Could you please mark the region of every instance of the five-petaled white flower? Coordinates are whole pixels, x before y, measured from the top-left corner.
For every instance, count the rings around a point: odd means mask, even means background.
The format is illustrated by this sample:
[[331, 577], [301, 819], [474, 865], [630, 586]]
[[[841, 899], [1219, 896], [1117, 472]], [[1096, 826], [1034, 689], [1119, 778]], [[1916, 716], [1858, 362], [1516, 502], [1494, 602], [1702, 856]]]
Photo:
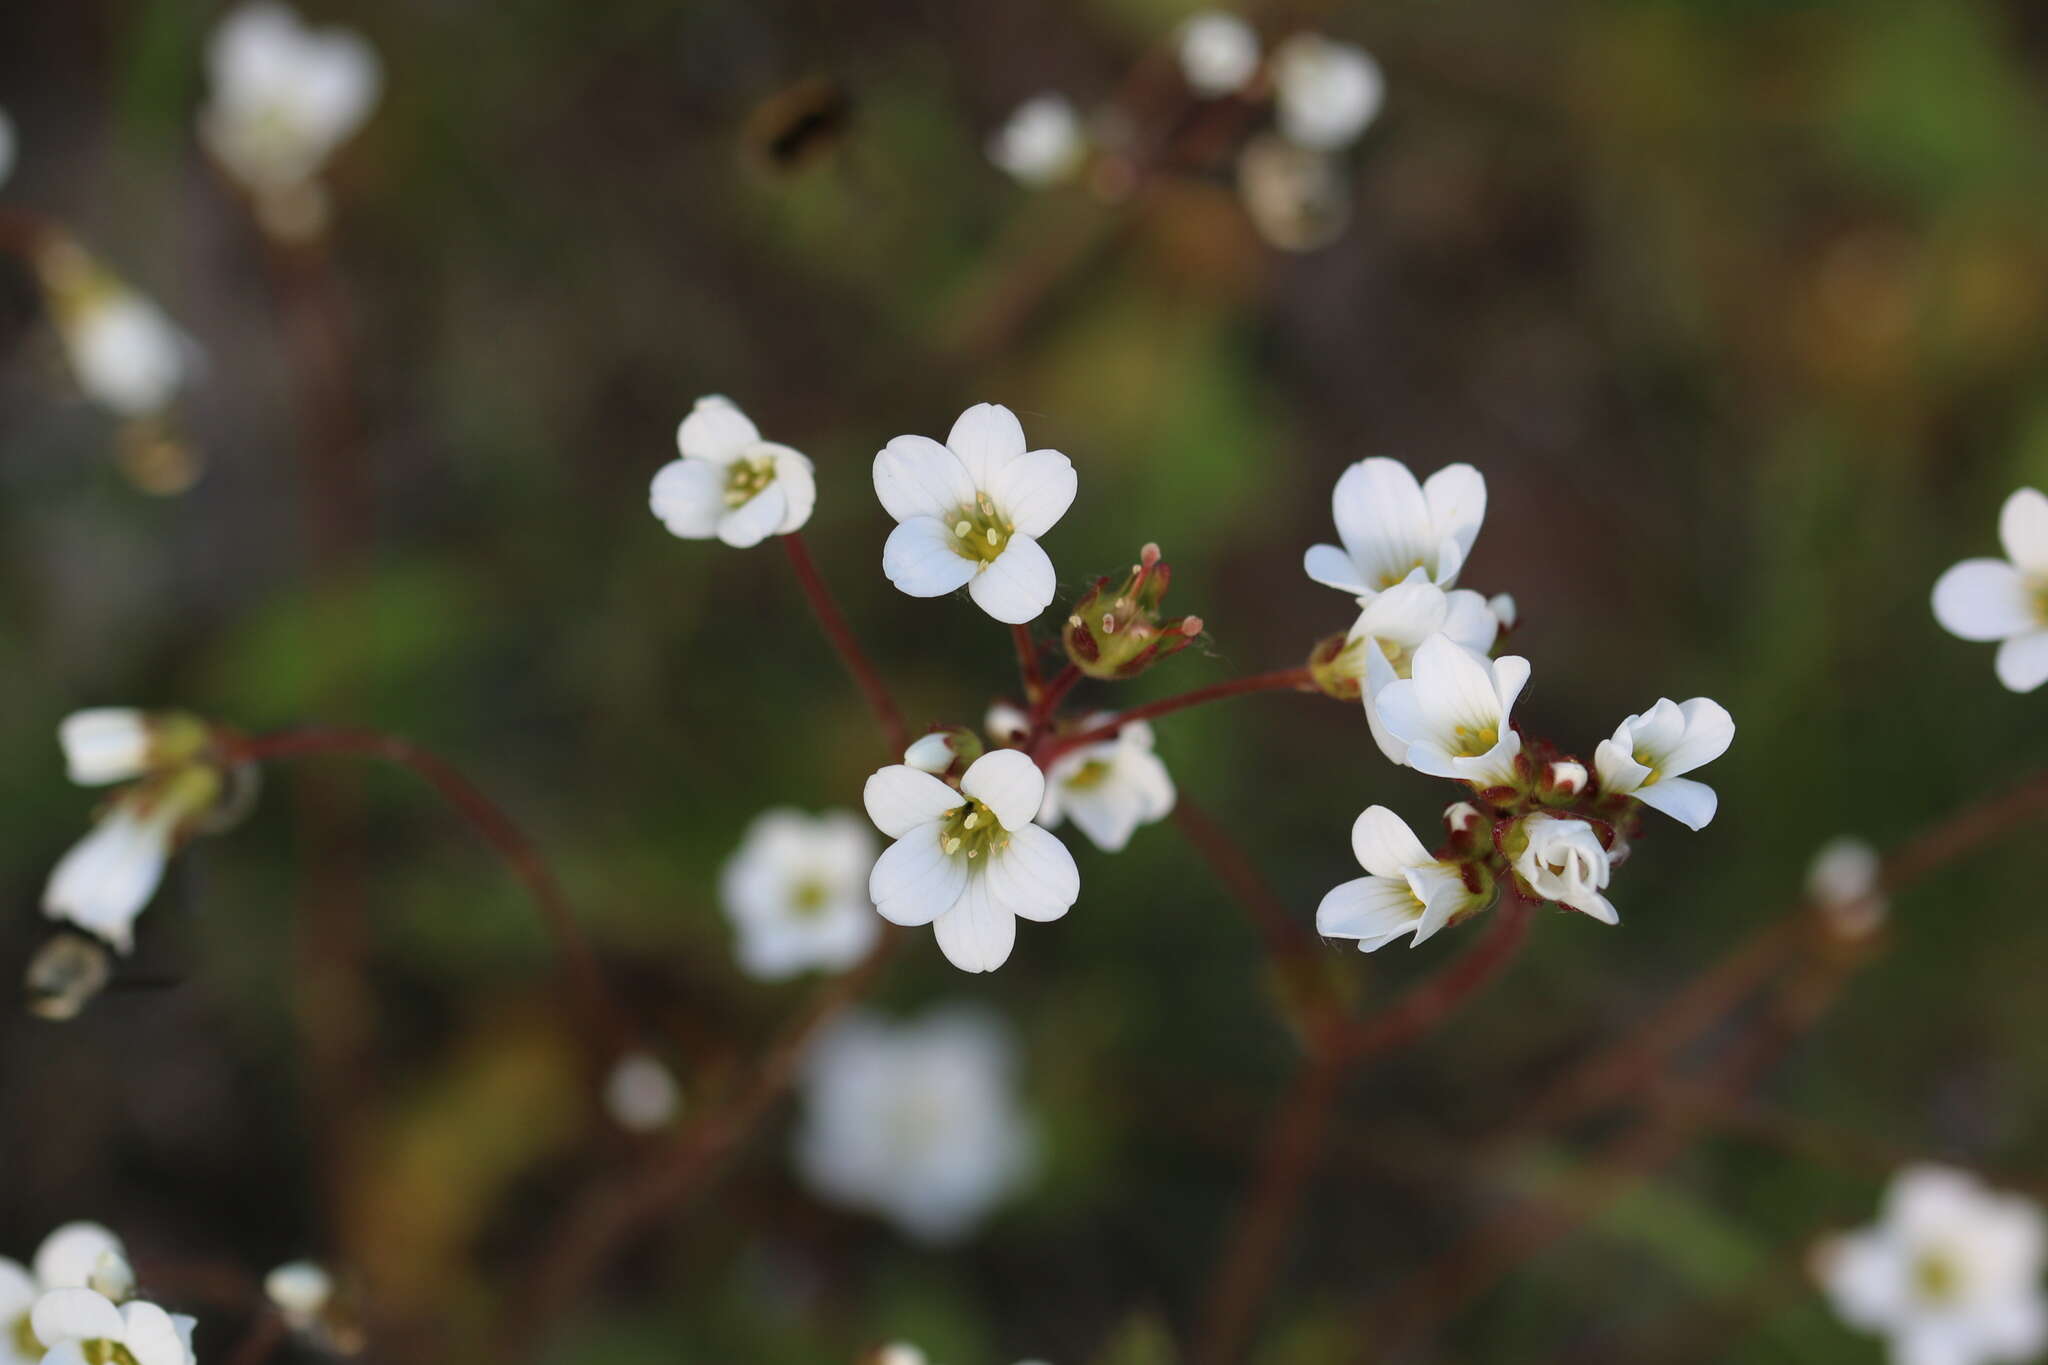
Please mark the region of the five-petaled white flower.
[[720, 874], [721, 902], [738, 935], [737, 954], [742, 968], [757, 979], [784, 979], [812, 969], [838, 970], [853, 964], [872, 946], [882, 926], [867, 895], [867, 878], [876, 861], [874, 834], [850, 811], [833, 811], [815, 816], [794, 809], [776, 808], [757, 816]]
[[1032, 821], [1043, 803], [1046, 779], [1033, 760], [1017, 749], [986, 753], [965, 770], [958, 788], [905, 764], [883, 768], [868, 779], [864, 794], [867, 812], [880, 830], [895, 841], [874, 864], [868, 887], [881, 916], [904, 927], [932, 923], [940, 949], [955, 966], [970, 972], [992, 971], [1006, 961], [1014, 945], [1017, 916], [1047, 922], [1064, 916], [1079, 895], [1079, 873], [1073, 857], [1058, 838]]
[[1003, 1021], [973, 1006], [935, 1009], [920, 1020], [894, 1023], [865, 1012], [853, 1013], [820, 1038], [805, 1060], [802, 1082], [803, 1112], [794, 1150], [799, 1171], [815, 1192], [834, 1203], [875, 1212], [921, 1242], [941, 1243], [960, 1240], [1027, 1175], [1035, 1145], [1031, 1128], [1016, 1099], [1017, 1048]]
[[680, 457], [657, 471], [650, 488], [650, 508], [673, 535], [688, 539], [716, 538], [735, 548], [752, 547], [771, 535], [795, 532], [809, 520], [816, 500], [813, 466], [805, 456], [787, 446], [763, 441], [755, 424], [728, 399], [716, 395], [700, 398], [677, 430]]
[[1376, 117], [1384, 100], [1384, 78], [1376, 61], [1361, 48], [1312, 33], [1300, 33], [1285, 39], [1274, 52], [1273, 69], [1279, 127], [1288, 138], [1306, 147], [1331, 151], [1353, 142]]
[[[1149, 724], [1139, 720], [1126, 725], [1111, 739], [1061, 753], [1047, 771], [1045, 796], [1037, 822], [1054, 829], [1063, 817], [1068, 818], [1101, 850], [1114, 853], [1123, 850], [1138, 827], [1166, 818], [1176, 802], [1176, 788], [1162, 761], [1154, 753], [1154, 735]], [[1082, 722], [1090, 727], [1109, 718], [1103, 714]]]
[[1514, 869], [1541, 899], [1565, 905], [1611, 926], [1619, 921], [1618, 912], [1602, 893], [1610, 881], [1611, 856], [1592, 826], [1584, 820], [1538, 813], [1521, 821], [1520, 832], [1528, 842], [1514, 861]]
[[42, 1365], [105, 1365], [109, 1362], [138, 1365], [193, 1365], [192, 1318], [171, 1314], [153, 1303], [132, 1299], [122, 1304], [90, 1288], [60, 1288], [43, 1294], [31, 1311], [31, 1331], [47, 1349]]
[[1491, 895], [1491, 887], [1476, 893], [1466, 884], [1460, 864], [1436, 860], [1399, 816], [1384, 806], [1370, 806], [1357, 818], [1352, 831], [1353, 852], [1368, 876], [1338, 885], [1323, 898], [1316, 912], [1317, 932], [1326, 937], [1356, 939], [1362, 952], [1371, 952], [1403, 936], [1412, 935], [1411, 946], [1418, 945], [1455, 920], [1481, 907]]
[[1017, 107], [1001, 127], [991, 135], [986, 152], [991, 162], [1023, 185], [1034, 188], [1044, 187], [1071, 175], [1082, 163], [1086, 147], [1080, 118], [1071, 103], [1061, 94], [1046, 92], [1033, 97]]
[[87, 1222], [72, 1222], [53, 1230], [41, 1243], [29, 1268], [8, 1258], [0, 1258], [0, 1365], [38, 1365], [46, 1352], [32, 1330], [31, 1313], [37, 1301], [50, 1290], [91, 1287], [118, 1298], [133, 1289], [133, 1274], [120, 1239], [105, 1227]]
[[361, 127], [379, 98], [383, 76], [376, 53], [360, 36], [342, 29], [311, 29], [287, 6], [268, 2], [245, 4], [231, 13], [214, 30], [207, 53], [212, 96], [197, 120], [201, 140], [222, 167], [256, 197], [266, 225], [290, 236], [316, 232], [324, 222], [325, 205], [312, 184], [331, 153]]
[[878, 498], [898, 524], [884, 545], [883, 571], [898, 589], [916, 598], [940, 596], [966, 586], [975, 602], [992, 617], [1007, 624], [1028, 624], [1051, 603], [1057, 588], [1054, 566], [1038, 542], [1071, 505], [1078, 485], [1068, 457], [1053, 449], [1027, 450], [1021, 424], [1007, 407], [985, 403], [967, 409], [952, 427], [945, 444], [917, 435], [896, 436], [875, 458], [873, 477]]
[[1470, 782], [1481, 791], [1513, 782], [1522, 740], [1511, 724], [1510, 713], [1529, 676], [1529, 663], [1521, 656], [1506, 656], [1490, 661], [1441, 633], [1423, 642], [1414, 652], [1409, 676], [1386, 683], [1374, 697], [1381, 723], [1394, 743], [1405, 746], [1405, 765], [1429, 775]]
[[1178, 33], [1178, 54], [1181, 68], [1190, 88], [1199, 94], [1212, 97], [1230, 94], [1242, 88], [1256, 73], [1260, 59], [1260, 43], [1256, 30], [1240, 16], [1222, 11], [1203, 11], [1185, 20]]
[[1406, 764], [1408, 745], [1387, 732], [1379, 711], [1378, 695], [1388, 684], [1411, 676], [1416, 652], [1431, 637], [1440, 634], [1482, 657], [1492, 648], [1498, 629], [1498, 620], [1479, 593], [1462, 589], [1445, 592], [1416, 569], [1405, 580], [1371, 598], [1348, 633], [1347, 649], [1357, 645], [1360, 655], [1360, 692], [1373, 738], [1390, 762]]
[[1406, 580], [1419, 568], [1426, 580], [1446, 589], [1453, 587], [1481, 527], [1486, 509], [1486, 485], [1479, 472], [1468, 464], [1446, 465], [1420, 484], [1401, 461], [1374, 456], [1348, 467], [1333, 488], [1332, 509], [1342, 547], [1319, 543], [1305, 553], [1304, 568], [1311, 580], [1358, 595], [1362, 603]]
[[1994, 667], [2001, 683], [2013, 692], [2031, 692], [2048, 680], [2048, 496], [2033, 488], [2021, 488], [2010, 495], [2000, 511], [1999, 534], [2007, 559], [1981, 558], [1966, 560], [1951, 567], [1938, 580], [1933, 591], [1933, 612], [1943, 628], [1968, 641], [2000, 641]]
[[1878, 1224], [1823, 1244], [1815, 1261], [1819, 1276], [1836, 1312], [1852, 1326], [1887, 1337], [1893, 1365], [1984, 1365], [2035, 1360], [2048, 1345], [2048, 1305], [2040, 1289], [2045, 1230], [2041, 1210], [2031, 1200], [1990, 1191], [1968, 1172], [1921, 1164], [1900, 1170], [1891, 1182]]
[[1682, 776], [1724, 754], [1736, 730], [1727, 709], [1704, 697], [1678, 703], [1662, 698], [1646, 713], [1626, 717], [1610, 739], [1602, 741], [1595, 752], [1595, 765], [1605, 794], [1631, 796], [1698, 831], [1716, 814], [1718, 798], [1711, 786]]

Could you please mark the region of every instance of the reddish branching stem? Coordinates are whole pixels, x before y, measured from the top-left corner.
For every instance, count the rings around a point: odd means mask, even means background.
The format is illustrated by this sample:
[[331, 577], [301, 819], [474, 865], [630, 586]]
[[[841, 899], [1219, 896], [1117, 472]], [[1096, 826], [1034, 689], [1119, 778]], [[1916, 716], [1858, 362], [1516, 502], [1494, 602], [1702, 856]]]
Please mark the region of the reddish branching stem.
[[1046, 738], [1040, 745], [1036, 757], [1040, 767], [1047, 767], [1062, 754], [1075, 748], [1113, 738], [1127, 725], [1225, 698], [1275, 690], [1316, 691], [1308, 668], [1298, 667], [1227, 680], [1131, 708], [1103, 723], [1072, 735]]
[[838, 608], [803, 539], [796, 531], [778, 537], [787, 552], [791, 567], [823, 631], [864, 696], [893, 754], [899, 754], [908, 746], [908, 733], [893, 699]]
[[1060, 703], [1084, 675], [1076, 665], [1068, 662], [1045, 686], [1029, 713], [1028, 722], [1028, 735], [1034, 738], [1042, 732]]
[[1027, 625], [1015, 624], [1012, 629], [1020, 680], [1027, 704], [1032, 706], [1034, 715], [1046, 691], [1039, 665], [1039, 649]]

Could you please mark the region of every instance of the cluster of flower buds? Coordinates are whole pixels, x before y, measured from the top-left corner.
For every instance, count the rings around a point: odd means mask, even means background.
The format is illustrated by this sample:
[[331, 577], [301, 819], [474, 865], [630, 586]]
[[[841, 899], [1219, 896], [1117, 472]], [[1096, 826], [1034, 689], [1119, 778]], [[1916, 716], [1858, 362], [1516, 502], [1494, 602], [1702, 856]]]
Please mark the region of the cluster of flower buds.
[[193, 1365], [193, 1318], [170, 1313], [137, 1295], [136, 1278], [124, 1246], [116, 1234], [96, 1224], [79, 1222], [64, 1225], [46, 1237], [28, 1266], [0, 1257], [0, 1339], [9, 1344], [9, 1359], [38, 1359], [63, 1365], [120, 1362], [124, 1365]]
[[1061, 633], [1069, 661], [1085, 676], [1106, 680], [1131, 678], [1189, 646], [1204, 630], [1203, 620], [1195, 615], [1166, 619], [1161, 606], [1170, 582], [1170, 566], [1163, 562], [1158, 544], [1147, 543], [1127, 576], [1113, 590], [1108, 576], [1100, 577], [1074, 604]]

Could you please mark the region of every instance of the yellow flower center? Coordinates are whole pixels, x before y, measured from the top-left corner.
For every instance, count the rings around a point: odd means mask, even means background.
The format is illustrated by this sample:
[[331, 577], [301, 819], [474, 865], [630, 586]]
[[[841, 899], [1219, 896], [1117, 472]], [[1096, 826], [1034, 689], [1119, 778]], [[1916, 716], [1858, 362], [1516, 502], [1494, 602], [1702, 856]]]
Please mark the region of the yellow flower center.
[[1467, 757], [1479, 757], [1489, 752], [1498, 742], [1498, 728], [1490, 725], [1476, 728], [1458, 725], [1454, 732], [1457, 743], [1456, 755]]
[[1922, 1253], [1914, 1263], [1912, 1277], [1915, 1288], [1923, 1300], [1932, 1303], [1943, 1303], [1955, 1298], [1960, 1289], [1962, 1277], [1953, 1259], [1942, 1250], [1931, 1250]]
[[1011, 838], [984, 803], [971, 798], [964, 803], [946, 812], [942, 820], [939, 837], [942, 851], [950, 856], [964, 856], [970, 860], [981, 860], [991, 853], [1007, 847]]
[[992, 562], [1003, 552], [1015, 530], [1014, 523], [1001, 515], [988, 494], [980, 493], [974, 504], [956, 509], [950, 520], [951, 546], [955, 552], [965, 558], [982, 563]]
[[1375, 638], [1374, 642], [1392, 667], [1396, 676], [1404, 679], [1412, 677], [1414, 647], [1402, 645], [1392, 640]]
[[1427, 569], [1426, 562], [1420, 557], [1405, 567], [1384, 571], [1379, 577], [1377, 586], [1381, 590], [1387, 590], [1403, 582], [1414, 569]]
[[1649, 770], [1638, 785], [1647, 786], [1657, 781], [1660, 775], [1657, 766], [1658, 760], [1657, 756], [1638, 746], [1631, 755], [1635, 762]]
[[826, 907], [829, 901], [829, 890], [821, 879], [813, 877], [799, 882], [790, 891], [790, 905], [795, 914], [803, 918], [816, 918]]
[[48, 1352], [32, 1330], [30, 1314], [24, 1313], [14, 1320], [9, 1333], [14, 1351], [21, 1359], [38, 1360]]
[[1110, 764], [1102, 760], [1094, 759], [1086, 762], [1071, 776], [1063, 780], [1063, 785], [1073, 790], [1088, 791], [1099, 787], [1109, 776], [1111, 769]]
[[94, 1339], [78, 1343], [82, 1356], [91, 1365], [137, 1365], [136, 1359], [124, 1344], [105, 1339]]
[[723, 498], [729, 508], [740, 507], [762, 492], [775, 480], [775, 462], [769, 457], [735, 460], [729, 467]]

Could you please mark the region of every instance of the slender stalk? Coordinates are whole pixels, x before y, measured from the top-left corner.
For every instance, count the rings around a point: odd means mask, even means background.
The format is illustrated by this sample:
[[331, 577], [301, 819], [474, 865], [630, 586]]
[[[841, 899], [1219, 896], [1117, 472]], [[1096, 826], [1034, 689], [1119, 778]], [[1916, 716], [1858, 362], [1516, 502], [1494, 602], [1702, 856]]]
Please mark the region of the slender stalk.
[[1521, 897], [1510, 882], [1503, 890], [1502, 898], [1484, 935], [1438, 974], [1421, 982], [1389, 1007], [1350, 1026], [1339, 1044], [1347, 1060], [1354, 1062], [1400, 1048], [1435, 1030], [1501, 974], [1525, 945], [1536, 904]]
[[1034, 738], [1043, 731], [1059, 704], [1083, 676], [1076, 664], [1068, 663], [1047, 684], [1030, 711], [1028, 719], [1028, 735]]
[[780, 536], [792, 568], [820, 626], [862, 692], [893, 753], [898, 755], [908, 746], [908, 734], [896, 705], [838, 608], [799, 531]]
[[1039, 667], [1038, 648], [1027, 625], [1017, 624], [1011, 627], [1017, 657], [1020, 680], [1027, 704], [1031, 706], [1034, 712], [1045, 692], [1045, 684]]
[[1124, 726], [1140, 720], [1146, 720], [1216, 700], [1265, 691], [1283, 690], [1314, 691], [1312, 676], [1305, 666], [1227, 680], [1132, 708], [1099, 725], [1071, 736], [1063, 736], [1042, 742], [1036, 757], [1042, 768], [1050, 765], [1059, 755], [1072, 749], [1115, 737]]

